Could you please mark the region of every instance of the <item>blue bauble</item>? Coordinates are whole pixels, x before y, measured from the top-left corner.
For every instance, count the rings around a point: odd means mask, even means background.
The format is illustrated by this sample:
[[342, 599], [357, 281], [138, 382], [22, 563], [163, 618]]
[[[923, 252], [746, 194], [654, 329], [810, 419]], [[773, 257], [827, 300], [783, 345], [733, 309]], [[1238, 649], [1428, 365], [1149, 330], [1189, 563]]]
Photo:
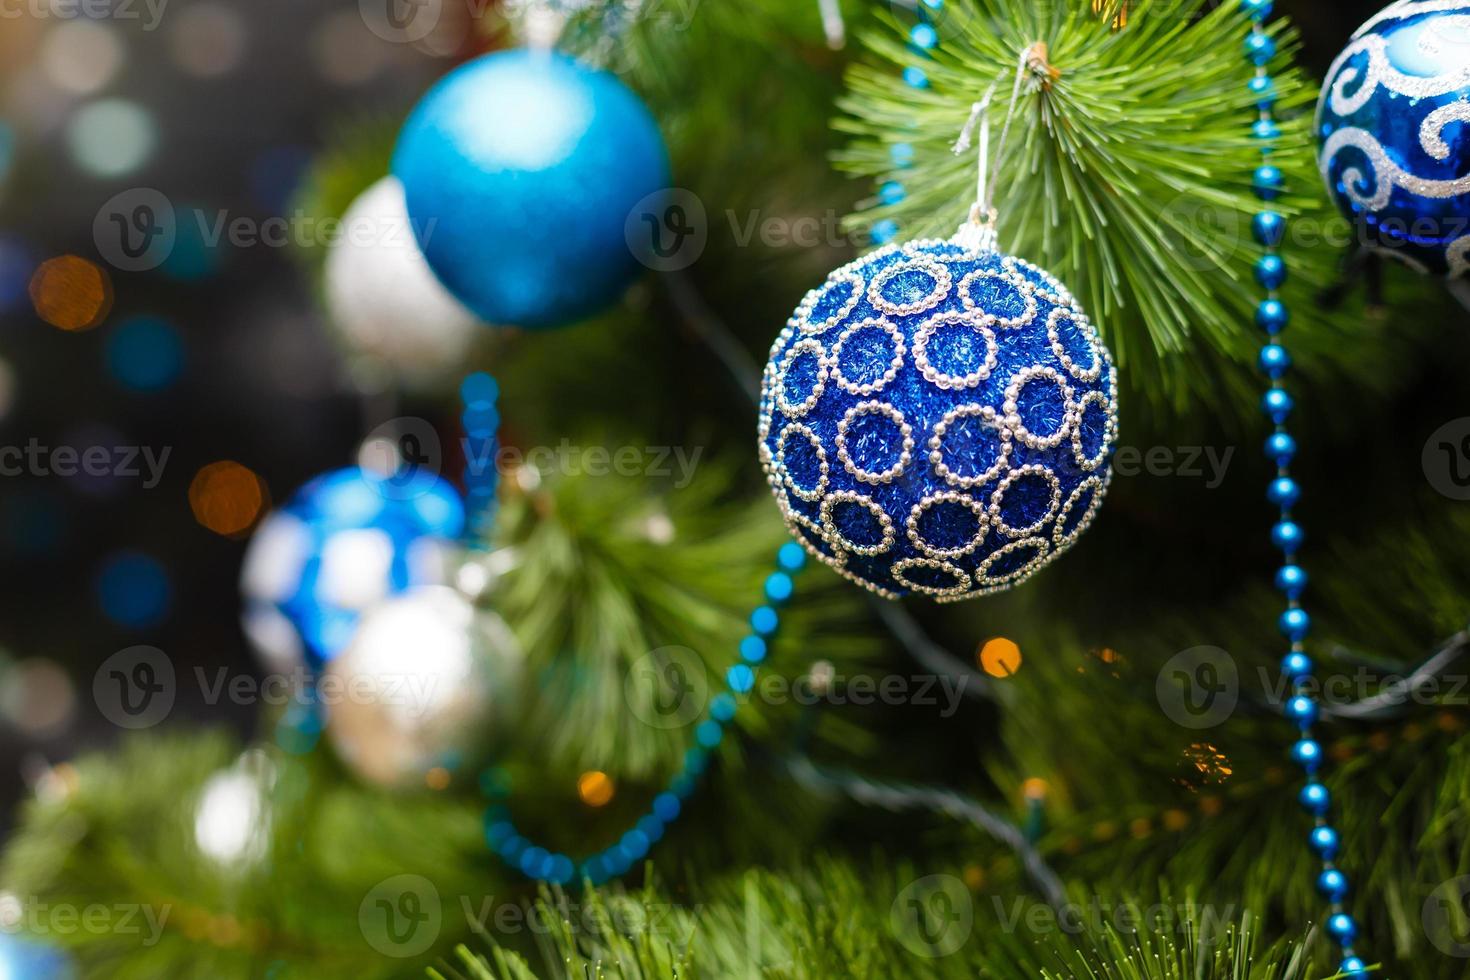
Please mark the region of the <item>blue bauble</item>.
[[624, 231], [637, 204], [669, 187], [669, 159], [657, 125], [643, 103], [612, 75], [553, 52], [523, 50], [488, 55], [465, 64], [440, 81], [416, 107], [400, 135], [392, 170], [404, 185], [411, 224], [432, 269], [454, 295], [489, 323], [549, 328], [575, 321], [614, 303], [641, 268]]
[[452, 539], [461, 533], [465, 519], [463, 503], [451, 485], [422, 469], [409, 480], [381, 476], [353, 466], [318, 477], [297, 491], [287, 503], [265, 519], [255, 533], [244, 561], [241, 586], [245, 601], [245, 627], [250, 638], [272, 665], [287, 670], [302, 659], [317, 668], [340, 652], [352, 638], [362, 614], [382, 600], [417, 586], [443, 583], [448, 578]]
[[1332, 197], [1347, 216], [1361, 222], [1369, 246], [1425, 272], [1458, 276], [1470, 268], [1470, 81], [1470, 3], [1418, 0], [1392, 4], [1362, 26], [1329, 71], [1317, 112], [1321, 170]]
[[1110, 453], [1116, 434], [1116, 378], [1110, 355], [1076, 301], [1055, 278], [1024, 261], [954, 241], [926, 240], [885, 247], [832, 273], [824, 284], [807, 295], [773, 346], [763, 381], [759, 450], [773, 491], [793, 533], [813, 554], [859, 584], [888, 598], [918, 592], [953, 600], [1000, 591], [1026, 579], [1073, 544], [1095, 515], [1110, 479]]

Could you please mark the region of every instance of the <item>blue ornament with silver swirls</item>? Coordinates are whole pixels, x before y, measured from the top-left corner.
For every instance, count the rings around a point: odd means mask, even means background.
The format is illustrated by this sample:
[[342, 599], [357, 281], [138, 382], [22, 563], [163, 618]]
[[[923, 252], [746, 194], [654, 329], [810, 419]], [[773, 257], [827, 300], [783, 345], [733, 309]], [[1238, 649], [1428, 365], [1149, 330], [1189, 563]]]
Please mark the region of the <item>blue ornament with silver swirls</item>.
[[773, 347], [764, 377], [760, 415], [760, 453], [768, 480], [791, 530], [813, 555], [864, 587], [890, 598], [918, 592], [947, 602], [1000, 591], [1025, 580], [1072, 545], [1094, 518], [1109, 483], [1111, 451], [1117, 432], [1115, 369], [1098, 333], [1064, 285], [1025, 261], [955, 239], [890, 244], [834, 272], [806, 296]]
[[1458, 276], [1470, 269], [1470, 3], [1447, 0], [1404, 0], [1387, 7], [1361, 27], [1330, 69], [1317, 110], [1320, 167], [1331, 196], [1346, 216], [1360, 223], [1370, 249], [1395, 257], [1421, 272]]
[[288, 670], [303, 661], [317, 669], [343, 649], [352, 638], [362, 614], [383, 600], [422, 585], [443, 584], [448, 578], [453, 540], [462, 532], [465, 520], [464, 504], [452, 486], [426, 469], [401, 469], [390, 477], [352, 466], [320, 476], [299, 489], [286, 504], [267, 517], [253, 535], [242, 569], [241, 588], [245, 603], [244, 627], [253, 645], [272, 665]]
[[[410, 224], [431, 268], [451, 293], [488, 323], [536, 328], [559, 326], [582, 319], [615, 302], [641, 269], [629, 240], [638, 230], [637, 205], [669, 188], [667, 152], [656, 123], [642, 102], [614, 76], [550, 51], [522, 50], [485, 55], [454, 70], [426, 95], [403, 126], [392, 168], [405, 187]], [[645, 208], [657, 220], [663, 217], [662, 207]]]

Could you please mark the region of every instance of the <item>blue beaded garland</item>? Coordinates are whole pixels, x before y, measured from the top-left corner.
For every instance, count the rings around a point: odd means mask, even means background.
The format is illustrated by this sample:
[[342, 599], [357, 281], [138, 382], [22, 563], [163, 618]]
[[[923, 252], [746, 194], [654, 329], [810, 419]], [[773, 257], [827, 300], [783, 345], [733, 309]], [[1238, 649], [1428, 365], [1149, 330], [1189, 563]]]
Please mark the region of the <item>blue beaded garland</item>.
[[1280, 425], [1286, 422], [1294, 406], [1293, 398], [1283, 389], [1270, 389], [1262, 398], [1262, 409], [1275, 424]]
[[1300, 726], [1309, 726], [1315, 722], [1318, 716], [1318, 708], [1316, 702], [1309, 697], [1299, 695], [1288, 699], [1285, 711], [1286, 716]]
[[1341, 871], [1334, 868], [1327, 868], [1320, 873], [1317, 880], [1317, 888], [1320, 894], [1331, 903], [1338, 903], [1344, 898], [1348, 890], [1348, 882], [1346, 877]]
[[1257, 75], [1248, 82], [1248, 91], [1257, 98], [1257, 108], [1263, 111], [1269, 111], [1278, 100], [1278, 96], [1273, 79], [1266, 75]]
[[1265, 289], [1276, 289], [1283, 285], [1286, 279], [1286, 268], [1285, 263], [1281, 256], [1274, 254], [1268, 254], [1261, 257], [1257, 262], [1255, 268], [1255, 276], [1259, 284]]
[[[779, 618], [772, 605], [762, 605], [752, 613], [751, 623], [756, 635], [747, 635], [739, 642], [740, 661], [726, 670], [726, 688], [711, 699], [708, 716], [695, 727], [695, 744], [685, 751], [683, 770], [653, 799], [649, 812], [638, 817], [616, 844], [576, 864], [570, 857], [541, 848], [517, 833], [502, 802], [489, 805], [484, 814], [485, 841], [507, 864], [531, 878], [566, 886], [582, 878], [596, 885], [625, 874], [665, 835], [668, 825], [679, 817], [683, 809], [682, 801], [692, 795], [710, 760], [710, 751], [722, 743], [726, 726], [736, 716], [742, 696], [754, 688], [756, 673], [752, 665], [767, 657], [767, 640], [779, 627]], [[778, 550], [776, 562], [779, 569], [768, 576], [762, 591], [769, 602], [784, 601], [792, 595], [792, 575], [807, 564], [807, 556], [801, 546], [789, 541]], [[503, 796], [507, 787], [488, 773], [481, 783], [491, 797]]]
[[1309, 842], [1312, 849], [1322, 860], [1331, 860], [1336, 856], [1339, 845], [1339, 839], [1336, 831], [1329, 826], [1316, 826], [1309, 835]]
[[1296, 681], [1310, 676], [1313, 670], [1313, 665], [1309, 657], [1302, 653], [1294, 651], [1286, 655], [1283, 659], [1281, 666], [1282, 673], [1289, 680]]
[[1349, 956], [1342, 961], [1339, 967], [1339, 972], [1344, 975], [1349, 977], [1366, 975], [1366, 962], [1357, 956]]
[[1280, 300], [1272, 298], [1264, 300], [1258, 305], [1256, 316], [1257, 325], [1269, 334], [1274, 335], [1279, 333], [1288, 325], [1290, 317], [1286, 307]]
[[1298, 799], [1303, 808], [1313, 815], [1321, 815], [1326, 813], [1330, 806], [1330, 793], [1324, 785], [1314, 782], [1308, 782], [1299, 792]]
[[1259, 366], [1271, 379], [1275, 380], [1281, 378], [1291, 366], [1291, 359], [1284, 347], [1278, 344], [1272, 343], [1262, 347], [1259, 357]]
[[1285, 432], [1277, 432], [1268, 437], [1265, 444], [1265, 450], [1267, 457], [1274, 460], [1280, 466], [1286, 466], [1295, 455], [1297, 449], [1295, 439]]
[[1244, 47], [1247, 57], [1256, 65], [1263, 66], [1275, 57], [1277, 46], [1273, 39], [1262, 33], [1254, 32], [1247, 37]]
[[1273, 544], [1279, 549], [1289, 554], [1294, 553], [1302, 542], [1304, 535], [1299, 525], [1290, 520], [1283, 520], [1277, 522], [1273, 527], [1271, 536]]
[[1279, 617], [1278, 624], [1281, 633], [1293, 642], [1303, 639], [1310, 630], [1310, 618], [1304, 610], [1297, 608], [1285, 610]]
[[1298, 599], [1305, 588], [1309, 579], [1306, 573], [1300, 566], [1288, 564], [1281, 567], [1275, 577], [1275, 587], [1290, 599]]
[[1284, 177], [1282, 171], [1274, 165], [1264, 164], [1256, 170], [1253, 179], [1253, 188], [1257, 195], [1265, 200], [1273, 200], [1278, 197], [1284, 182]]
[[1352, 917], [1345, 913], [1336, 913], [1327, 918], [1326, 929], [1329, 935], [1341, 945], [1349, 945], [1356, 939], [1358, 930], [1356, 923]]
[[1280, 245], [1285, 232], [1285, 219], [1280, 213], [1272, 211], [1262, 211], [1252, 218], [1252, 233], [1258, 244], [1269, 247], [1275, 247]]
[[1293, 746], [1291, 752], [1292, 759], [1306, 771], [1310, 774], [1320, 765], [1322, 754], [1321, 747], [1315, 740], [1308, 738], [1301, 738]]

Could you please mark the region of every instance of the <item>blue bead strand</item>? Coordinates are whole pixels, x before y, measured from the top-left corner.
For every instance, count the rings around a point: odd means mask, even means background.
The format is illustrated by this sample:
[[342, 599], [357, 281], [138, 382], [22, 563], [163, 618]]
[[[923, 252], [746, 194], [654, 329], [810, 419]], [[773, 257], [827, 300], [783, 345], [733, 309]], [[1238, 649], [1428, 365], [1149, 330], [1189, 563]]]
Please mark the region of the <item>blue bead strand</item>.
[[1262, 162], [1252, 177], [1252, 188], [1263, 205], [1252, 221], [1252, 235], [1265, 252], [1255, 265], [1255, 278], [1267, 294], [1257, 307], [1256, 322], [1266, 336], [1258, 364], [1271, 383], [1262, 401], [1262, 409], [1275, 428], [1265, 445], [1266, 456], [1278, 467], [1266, 496], [1279, 513], [1271, 532], [1272, 543], [1283, 554], [1283, 562], [1274, 579], [1288, 606], [1278, 618], [1278, 627], [1291, 646], [1280, 667], [1293, 692], [1283, 711], [1300, 733], [1289, 754], [1308, 778], [1297, 799], [1314, 821], [1307, 843], [1323, 864], [1315, 885], [1330, 906], [1325, 930], [1341, 949], [1340, 973], [1351, 976], [1367, 976], [1364, 961], [1353, 952], [1359, 928], [1342, 904], [1349, 891], [1348, 877], [1333, 864], [1340, 847], [1339, 835], [1329, 822], [1330, 792], [1317, 780], [1324, 753], [1311, 731], [1321, 712], [1312, 692], [1313, 663], [1303, 650], [1311, 619], [1299, 602], [1308, 580], [1296, 557], [1305, 535], [1292, 515], [1301, 490], [1289, 471], [1298, 446], [1285, 427], [1295, 404], [1282, 383], [1292, 361], [1279, 339], [1290, 323], [1290, 313], [1277, 292], [1286, 280], [1286, 265], [1279, 252], [1286, 230], [1286, 216], [1267, 206], [1281, 195], [1285, 176], [1271, 161], [1274, 142], [1281, 132], [1273, 114], [1277, 91], [1266, 67], [1276, 55], [1278, 46], [1262, 26], [1272, 10], [1272, 0], [1241, 0], [1241, 7], [1252, 23], [1243, 51], [1256, 70], [1248, 87], [1259, 114], [1250, 131], [1261, 144]]
[[496, 519], [499, 475], [498, 468], [500, 418], [498, 408], [499, 387], [495, 379], [486, 372], [475, 372], [466, 377], [460, 387], [462, 409], [461, 420], [466, 458], [464, 476], [466, 495], [466, 541], [473, 547], [488, 546], [488, 538]]
[[780, 628], [777, 606], [785, 603], [793, 593], [793, 577], [807, 565], [807, 555], [793, 540], [782, 545], [776, 556], [776, 567], [763, 584], [764, 603], [750, 617], [751, 632], [739, 642], [740, 660], [725, 672], [725, 689], [711, 699], [708, 716], [695, 727], [695, 745], [686, 751], [683, 768], [653, 800], [650, 808], [609, 847], [580, 861], [536, 845], [517, 831], [505, 802], [509, 788], [501, 779], [482, 779], [482, 786], [493, 801], [484, 814], [484, 833], [487, 844], [508, 866], [535, 880], [567, 886], [586, 880], [596, 885], [623, 875], [641, 861], [679, 815], [708, 766], [710, 752], [722, 742], [726, 726], [734, 719], [742, 699], [755, 687], [757, 665], [767, 657], [768, 639]]
[[[909, 51], [918, 61], [931, 60], [931, 52], [940, 45], [940, 34], [932, 18], [943, 10], [943, 0], [922, 0], [915, 7], [916, 21], [909, 30]], [[878, 203], [888, 207], [901, 203], [907, 196], [906, 186], [896, 175], [880, 183], [877, 195]], [[897, 238], [899, 231], [898, 223], [889, 217], [875, 221], [868, 231], [870, 243], [875, 246], [885, 245]], [[910, 64], [902, 69], [901, 77], [905, 84], [917, 91], [930, 88], [930, 79], [925, 69], [920, 64]], [[912, 143], [900, 142], [890, 148], [891, 161], [896, 171], [911, 168], [914, 154]]]

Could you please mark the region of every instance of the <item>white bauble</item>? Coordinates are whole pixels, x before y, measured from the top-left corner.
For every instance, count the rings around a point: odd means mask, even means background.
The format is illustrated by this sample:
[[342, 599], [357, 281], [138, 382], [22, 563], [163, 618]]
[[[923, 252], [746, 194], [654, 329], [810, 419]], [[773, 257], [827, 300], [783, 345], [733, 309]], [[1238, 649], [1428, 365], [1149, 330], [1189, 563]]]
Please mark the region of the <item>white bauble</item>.
[[463, 594], [444, 586], [424, 586], [382, 602], [363, 619], [351, 644], [329, 664], [318, 695], [327, 708], [327, 733], [341, 759], [365, 781], [392, 788], [423, 786], [430, 769], [460, 770], [482, 753], [496, 731], [506, 731], [519, 701], [524, 658], [509, 628], [493, 613], [476, 608]]
[[341, 230], [331, 248], [325, 268], [325, 289], [328, 312], [341, 337], [352, 351], [386, 363], [402, 380], [422, 384], [460, 368], [480, 327], [475, 316], [446, 290], [431, 270], [418, 244], [408, 215], [403, 187], [396, 177], [387, 176], [362, 193], [344, 215]]

